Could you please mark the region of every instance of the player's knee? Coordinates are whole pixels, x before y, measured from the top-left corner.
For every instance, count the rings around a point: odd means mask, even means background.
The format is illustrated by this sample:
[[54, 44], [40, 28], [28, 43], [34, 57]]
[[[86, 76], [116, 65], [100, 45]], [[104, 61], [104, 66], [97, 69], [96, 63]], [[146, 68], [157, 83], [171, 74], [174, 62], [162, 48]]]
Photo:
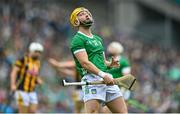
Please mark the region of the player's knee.
[[86, 113], [98, 113], [99, 112], [99, 108], [97, 107], [91, 106], [93, 107], [90, 107], [86, 108]]
[[103, 106], [105, 107], [100, 108], [100, 112], [103, 113], [111, 113], [111, 112], [107, 106]]
[[99, 111], [99, 109], [92, 108], [90, 109], [86, 109], [86, 113], [98, 113]]

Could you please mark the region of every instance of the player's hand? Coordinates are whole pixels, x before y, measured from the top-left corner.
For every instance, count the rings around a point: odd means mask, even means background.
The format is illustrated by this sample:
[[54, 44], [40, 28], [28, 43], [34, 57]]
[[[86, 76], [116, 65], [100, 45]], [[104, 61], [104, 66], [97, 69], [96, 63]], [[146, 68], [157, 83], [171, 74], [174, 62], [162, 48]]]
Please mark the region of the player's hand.
[[37, 83], [40, 85], [44, 84], [43, 83], [43, 80], [42, 79], [38, 77], [37, 79]]
[[117, 58], [113, 57], [112, 56], [112, 60], [110, 66], [111, 67], [119, 67], [120, 65], [119, 64], [119, 60]]
[[15, 91], [17, 87], [16, 86], [14, 83], [12, 86], [11, 84], [11, 91]]
[[103, 78], [106, 85], [114, 85], [114, 79], [113, 79], [111, 74], [106, 73], [106, 74]]

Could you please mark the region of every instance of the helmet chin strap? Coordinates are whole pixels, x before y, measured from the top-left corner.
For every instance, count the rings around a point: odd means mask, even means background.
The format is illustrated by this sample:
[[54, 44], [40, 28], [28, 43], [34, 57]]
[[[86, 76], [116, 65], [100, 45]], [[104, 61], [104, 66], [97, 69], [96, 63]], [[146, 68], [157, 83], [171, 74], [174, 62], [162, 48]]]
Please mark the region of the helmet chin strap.
[[93, 21], [90, 21], [86, 23], [81, 21], [80, 20], [80, 25], [86, 27], [91, 27], [93, 23]]

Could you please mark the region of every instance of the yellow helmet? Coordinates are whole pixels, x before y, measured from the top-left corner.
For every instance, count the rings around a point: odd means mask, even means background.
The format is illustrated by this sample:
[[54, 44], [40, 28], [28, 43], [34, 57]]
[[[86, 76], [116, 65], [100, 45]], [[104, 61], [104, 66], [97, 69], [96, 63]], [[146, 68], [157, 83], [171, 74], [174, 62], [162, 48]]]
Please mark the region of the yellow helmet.
[[[79, 7], [79, 8], [74, 9], [72, 13], [71, 12], [70, 20], [71, 24], [76, 27], [77, 25], [78, 27], [80, 23], [78, 19], [77, 20], [77, 15], [82, 11], [86, 11], [92, 16], [91, 14], [87, 9], [83, 7]], [[74, 22], [77, 21], [77, 23]]]

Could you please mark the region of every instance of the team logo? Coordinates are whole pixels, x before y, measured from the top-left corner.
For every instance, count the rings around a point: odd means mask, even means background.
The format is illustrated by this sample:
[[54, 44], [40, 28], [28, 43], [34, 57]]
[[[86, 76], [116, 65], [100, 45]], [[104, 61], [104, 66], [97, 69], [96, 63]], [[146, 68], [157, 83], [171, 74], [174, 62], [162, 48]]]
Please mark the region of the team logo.
[[91, 89], [91, 93], [93, 94], [97, 94], [97, 90], [95, 89]]

